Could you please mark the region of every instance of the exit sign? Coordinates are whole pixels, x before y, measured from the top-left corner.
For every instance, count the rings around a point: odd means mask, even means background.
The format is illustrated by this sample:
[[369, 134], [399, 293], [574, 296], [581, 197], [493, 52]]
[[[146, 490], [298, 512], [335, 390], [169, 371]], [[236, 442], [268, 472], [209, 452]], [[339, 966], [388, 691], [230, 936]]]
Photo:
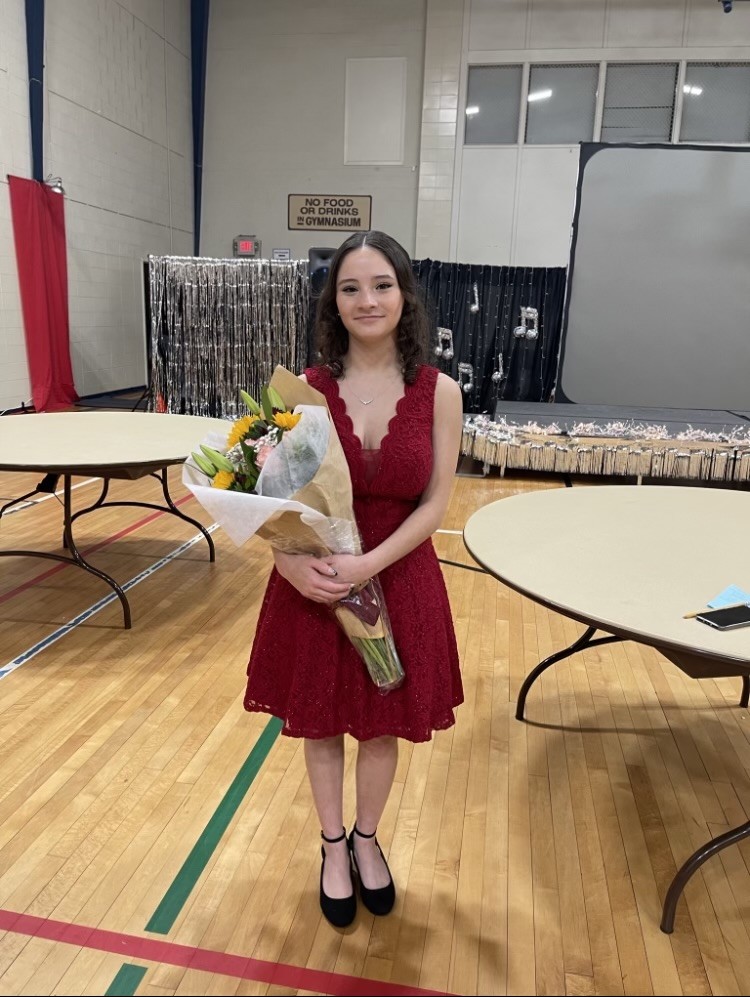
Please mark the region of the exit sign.
[[233, 241], [233, 253], [234, 257], [241, 257], [257, 259], [261, 256], [261, 242], [253, 235], [238, 235]]

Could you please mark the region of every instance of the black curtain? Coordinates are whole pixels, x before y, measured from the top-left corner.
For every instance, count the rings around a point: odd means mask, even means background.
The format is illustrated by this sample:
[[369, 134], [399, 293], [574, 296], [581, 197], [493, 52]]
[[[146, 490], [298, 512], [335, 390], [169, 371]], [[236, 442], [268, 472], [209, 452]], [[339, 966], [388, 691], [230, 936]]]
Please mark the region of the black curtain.
[[[464, 385], [464, 407], [467, 412], [494, 414], [498, 400], [550, 401], [555, 386], [566, 280], [566, 268], [507, 267], [440, 262], [427, 259], [412, 261], [415, 275], [424, 295], [431, 323], [430, 362]], [[537, 336], [514, 336], [514, 329], [521, 327], [521, 307], [538, 309]], [[451, 330], [453, 354], [451, 358], [435, 355], [441, 344], [437, 328]], [[459, 364], [470, 366], [471, 372], [459, 369]]]

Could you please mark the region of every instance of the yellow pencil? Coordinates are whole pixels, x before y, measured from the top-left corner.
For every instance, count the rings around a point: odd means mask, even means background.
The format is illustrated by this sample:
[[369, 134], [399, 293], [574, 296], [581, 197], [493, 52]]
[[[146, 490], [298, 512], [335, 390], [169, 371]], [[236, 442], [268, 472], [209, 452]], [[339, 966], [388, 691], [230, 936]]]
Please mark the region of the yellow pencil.
[[747, 600], [729, 605], [711, 608], [709, 607], [696, 611], [691, 612], [684, 615], [682, 619], [687, 619], [694, 618], [703, 613], [717, 611], [721, 609], [726, 609], [737, 608], [750, 605], [750, 601]]

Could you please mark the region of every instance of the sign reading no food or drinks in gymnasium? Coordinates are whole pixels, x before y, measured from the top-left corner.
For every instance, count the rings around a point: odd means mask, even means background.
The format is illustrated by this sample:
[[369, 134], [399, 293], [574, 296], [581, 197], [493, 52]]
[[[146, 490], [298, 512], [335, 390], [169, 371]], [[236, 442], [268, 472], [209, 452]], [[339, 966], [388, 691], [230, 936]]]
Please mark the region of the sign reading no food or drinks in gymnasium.
[[332, 229], [346, 231], [366, 231], [370, 229], [372, 196], [291, 194], [288, 197], [288, 230], [299, 230], [318, 231]]

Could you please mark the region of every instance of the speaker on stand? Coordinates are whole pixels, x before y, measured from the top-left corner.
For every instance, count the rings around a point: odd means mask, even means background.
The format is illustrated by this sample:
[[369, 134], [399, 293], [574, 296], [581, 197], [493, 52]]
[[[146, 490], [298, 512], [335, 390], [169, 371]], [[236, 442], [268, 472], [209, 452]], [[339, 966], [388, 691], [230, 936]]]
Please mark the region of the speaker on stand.
[[334, 248], [324, 247], [313, 247], [308, 250], [309, 302], [309, 314], [307, 332], [307, 351], [308, 365], [314, 365], [316, 361], [314, 337], [315, 319], [318, 301], [327, 279], [331, 261], [336, 251]]

